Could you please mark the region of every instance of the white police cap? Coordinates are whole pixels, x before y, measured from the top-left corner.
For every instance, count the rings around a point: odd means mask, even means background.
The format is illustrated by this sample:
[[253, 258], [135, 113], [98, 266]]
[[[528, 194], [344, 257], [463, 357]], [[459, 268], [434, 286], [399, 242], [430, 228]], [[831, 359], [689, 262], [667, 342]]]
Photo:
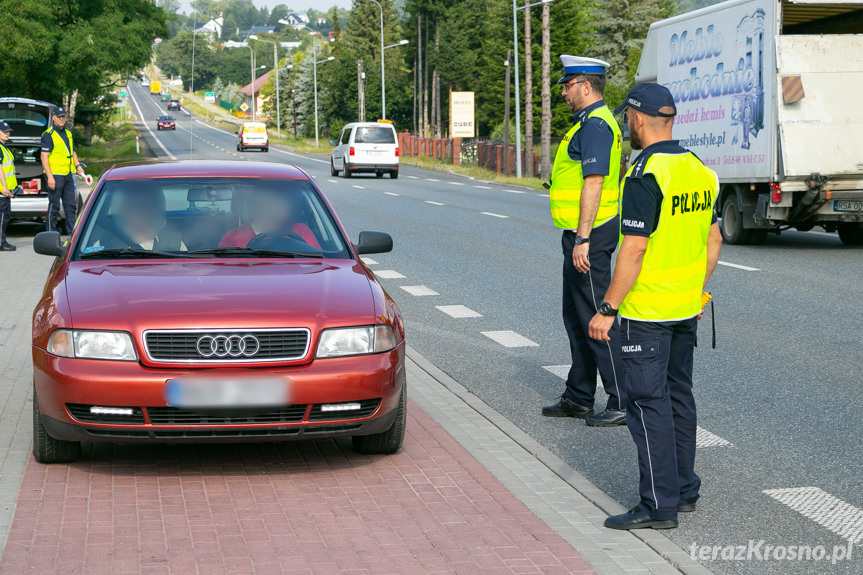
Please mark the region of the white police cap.
[[567, 82], [575, 76], [585, 74], [599, 74], [604, 75], [610, 64], [604, 61], [598, 59], [568, 55], [560, 55], [560, 59], [564, 69], [564, 76], [559, 79], [557, 83], [560, 84]]

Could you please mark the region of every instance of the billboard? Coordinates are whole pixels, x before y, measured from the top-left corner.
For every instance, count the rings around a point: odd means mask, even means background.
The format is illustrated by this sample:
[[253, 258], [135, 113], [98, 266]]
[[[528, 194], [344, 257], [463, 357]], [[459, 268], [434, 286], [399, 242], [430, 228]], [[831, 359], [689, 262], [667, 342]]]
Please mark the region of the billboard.
[[457, 138], [471, 138], [475, 137], [475, 107], [474, 92], [450, 92], [450, 137]]

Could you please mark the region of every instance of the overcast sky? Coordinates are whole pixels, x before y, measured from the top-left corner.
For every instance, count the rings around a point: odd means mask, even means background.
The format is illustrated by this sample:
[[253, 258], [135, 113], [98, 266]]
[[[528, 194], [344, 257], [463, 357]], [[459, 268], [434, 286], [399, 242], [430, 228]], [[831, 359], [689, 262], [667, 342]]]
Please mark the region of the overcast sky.
[[[304, 11], [311, 8], [321, 11], [328, 11], [333, 5], [343, 8], [351, 8], [352, 0], [253, 0], [253, 4], [257, 7], [265, 6], [271, 8], [280, 4], [284, 4], [293, 10], [300, 11]], [[180, 0], [181, 10], [187, 14], [191, 14], [190, 0]]]

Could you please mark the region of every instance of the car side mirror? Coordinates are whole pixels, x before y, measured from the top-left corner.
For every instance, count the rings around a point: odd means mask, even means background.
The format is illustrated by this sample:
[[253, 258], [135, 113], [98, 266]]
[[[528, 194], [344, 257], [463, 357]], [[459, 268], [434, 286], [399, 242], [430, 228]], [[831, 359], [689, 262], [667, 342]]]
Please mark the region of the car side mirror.
[[335, 146], [337, 145], [337, 141], [333, 139], [330, 139], [329, 142], [331, 146]]
[[361, 255], [366, 254], [387, 253], [392, 251], [393, 247], [393, 239], [388, 233], [369, 231], [360, 232], [358, 241], [355, 245], [356, 252]]
[[38, 254], [59, 257], [65, 256], [66, 248], [61, 243], [60, 233], [56, 231], [44, 231], [39, 233], [34, 237], [33, 244], [34, 251]]

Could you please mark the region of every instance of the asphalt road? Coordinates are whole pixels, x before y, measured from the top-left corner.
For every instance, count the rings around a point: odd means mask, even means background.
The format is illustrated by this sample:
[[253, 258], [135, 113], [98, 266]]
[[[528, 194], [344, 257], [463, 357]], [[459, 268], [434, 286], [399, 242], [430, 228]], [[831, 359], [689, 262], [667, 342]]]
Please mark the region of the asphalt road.
[[[716, 299], [717, 349], [710, 349], [710, 319], [702, 323], [695, 373], [701, 435], [696, 466], [704, 483], [697, 513], [682, 515], [679, 529], [663, 532], [685, 550], [717, 555], [702, 562], [718, 573], [863, 573], [863, 408], [860, 346], [863, 333], [863, 250], [843, 246], [836, 235], [814, 232], [772, 235], [762, 247], [723, 246], [720, 264], [709, 286]], [[366, 229], [386, 231], [394, 236], [395, 251], [373, 256], [371, 265], [405, 313], [410, 345], [626, 506], [637, 503], [637, 466], [634, 446], [626, 428], [590, 429], [580, 421], [542, 418], [539, 407], [554, 400], [564, 389], [560, 374], [569, 362], [567, 341], [560, 316], [561, 264], [560, 233], [551, 226], [547, 197], [539, 192], [474, 181], [458, 176], [403, 167], [399, 181], [365, 176], [344, 179], [330, 176], [328, 158], [302, 156], [273, 148], [269, 153], [235, 151], [236, 135], [207, 126], [180, 111], [176, 131], [155, 133], [155, 119], [164, 105], [137, 85], [130, 88], [134, 111], [151, 126], [150, 147], [161, 157], [289, 162], [306, 169], [324, 190], [353, 238]], [[792, 545], [826, 548], [822, 561], [789, 559]], [[846, 549], [850, 540], [857, 544], [850, 560], [829, 561], [837, 545]], [[713, 546], [747, 546], [741, 560], [721, 559], [731, 551]], [[784, 546], [766, 554], [767, 546]]]

